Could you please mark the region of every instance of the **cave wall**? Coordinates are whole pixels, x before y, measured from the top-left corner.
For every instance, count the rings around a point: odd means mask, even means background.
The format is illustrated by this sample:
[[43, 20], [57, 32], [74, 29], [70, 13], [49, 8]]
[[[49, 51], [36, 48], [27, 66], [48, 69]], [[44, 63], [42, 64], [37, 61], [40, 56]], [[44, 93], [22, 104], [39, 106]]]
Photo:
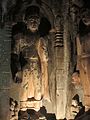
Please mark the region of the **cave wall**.
[[[39, 1], [41, 6], [40, 8], [42, 12], [41, 11], [41, 16], [43, 16], [47, 18], [51, 25], [51, 27], [48, 35], [49, 43], [49, 58], [50, 56], [49, 63], [49, 85], [50, 89], [51, 103], [49, 103], [45, 101], [43, 101], [43, 106], [44, 104], [46, 108], [48, 113], [55, 113], [57, 119], [62, 119], [66, 117], [71, 118], [70, 108], [72, 97], [73, 97], [75, 93], [75, 89], [71, 82], [71, 76], [77, 63], [76, 59], [77, 59], [76, 45], [76, 41], [75, 40], [79, 29], [78, 28], [81, 15], [80, 10], [83, 6], [84, 2], [80, 0], [81, 1], [73, 0], [51, 0], [47, 1], [45, 0], [41, 0], [43, 1]], [[0, 103], [2, 112], [0, 116], [1, 119], [2, 117], [2, 120], [6, 120], [3, 114], [7, 113], [8, 115], [9, 103], [9, 99], [10, 97], [19, 102], [19, 96], [18, 98], [19, 89], [19, 85], [14, 83], [11, 79], [10, 60], [10, 53], [11, 39], [10, 37], [12, 26], [18, 22], [23, 21], [23, 12], [25, 7], [27, 7], [27, 2], [31, 3], [33, 1], [28, 1], [22, 0], [18, 1], [21, 3], [17, 4], [17, 1], [9, 1], [11, 0], [4, 1], [4, 0], [0, 3], [1, 7], [1, 18], [0, 24], [1, 22], [0, 35], [0, 41], [1, 49], [0, 47], [1, 52], [0, 73], [0, 97], [2, 98]], [[3, 102], [4, 99], [6, 107], [4, 107]], [[18, 9], [16, 9], [17, 7], [18, 5]], [[4, 93], [3, 95], [1, 94]]]
[[0, 110], [1, 108], [0, 117], [1, 120], [6, 120], [4, 119], [8, 120], [9, 118], [9, 92], [10, 88], [11, 76], [11, 72], [9, 64], [10, 66], [10, 50], [11, 52], [10, 47], [11, 40], [10, 37], [11, 35], [10, 28], [7, 24], [3, 29], [1, 27], [0, 30], [0, 60], [1, 58], [0, 65]]

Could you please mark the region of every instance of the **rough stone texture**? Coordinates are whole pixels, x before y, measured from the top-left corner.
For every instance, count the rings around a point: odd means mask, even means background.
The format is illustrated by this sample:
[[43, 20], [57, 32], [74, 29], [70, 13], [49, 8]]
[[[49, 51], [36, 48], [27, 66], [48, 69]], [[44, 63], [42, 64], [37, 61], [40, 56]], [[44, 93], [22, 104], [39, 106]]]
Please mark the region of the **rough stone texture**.
[[8, 120], [9, 114], [8, 115], [9, 111], [9, 95], [10, 79], [11, 79], [10, 74], [10, 30], [9, 26], [5, 26], [4, 28], [0, 29], [0, 112], [1, 110], [0, 115], [0, 120]]

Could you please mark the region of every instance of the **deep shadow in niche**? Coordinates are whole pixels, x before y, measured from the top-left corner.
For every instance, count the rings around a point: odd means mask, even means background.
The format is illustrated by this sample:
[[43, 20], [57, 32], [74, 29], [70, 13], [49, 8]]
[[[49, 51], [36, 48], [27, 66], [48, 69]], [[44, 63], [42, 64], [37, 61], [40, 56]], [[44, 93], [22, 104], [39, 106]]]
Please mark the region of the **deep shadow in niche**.
[[25, 34], [25, 32], [27, 29], [26, 24], [23, 22], [17, 22], [17, 24], [15, 24], [12, 28], [12, 36], [17, 35], [15, 34], [21, 33]]
[[84, 4], [85, 9], [86, 8], [89, 8], [90, 10], [90, 0], [83, 0]]
[[26, 24], [23, 22], [17, 22], [17, 24], [15, 24], [12, 28], [12, 33], [11, 31], [12, 35], [11, 34], [12, 38], [11, 45], [11, 49], [12, 51], [15, 44], [15, 40], [14, 36], [19, 34], [20, 32], [23, 36], [24, 35], [26, 30], [27, 30]]
[[83, 36], [89, 33], [90, 31], [90, 27], [85, 25], [82, 20], [80, 20], [79, 25], [79, 32], [80, 36]]
[[[18, 39], [21, 37], [23, 37], [24, 34], [25, 36], [25, 30], [26, 32], [27, 28], [24, 22], [19, 22], [12, 27], [12, 31], [11, 40], [12, 38], [11, 43], [11, 61], [10, 65], [11, 69], [12, 77], [13, 81], [16, 73], [17, 73], [18, 69], [18, 64], [20, 61], [22, 57], [21, 55], [19, 58], [18, 60], [18, 55], [13, 52], [15, 47], [16, 42], [19, 42], [18, 41]], [[22, 64], [24, 64], [23, 61], [22, 59]], [[17, 39], [17, 41], [15, 40]], [[15, 80], [14, 82], [16, 82]], [[22, 67], [22, 66], [21, 65], [21, 67]], [[21, 36], [20, 36], [20, 35], [21, 35]]]
[[41, 20], [40, 26], [39, 27], [39, 31], [41, 36], [47, 36], [45, 35], [49, 34], [50, 28], [51, 30], [51, 25], [49, 21], [46, 17], [42, 17]]

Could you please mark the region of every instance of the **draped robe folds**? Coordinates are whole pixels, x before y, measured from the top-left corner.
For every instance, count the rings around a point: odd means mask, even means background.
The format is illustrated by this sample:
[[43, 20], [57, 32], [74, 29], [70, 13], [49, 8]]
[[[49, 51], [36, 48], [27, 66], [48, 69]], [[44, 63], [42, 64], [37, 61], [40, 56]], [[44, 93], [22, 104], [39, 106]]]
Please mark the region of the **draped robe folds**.
[[[19, 55], [21, 51], [23, 55], [25, 52], [25, 56], [22, 56], [27, 60], [27, 64], [23, 67], [21, 71], [20, 71], [22, 75], [22, 82], [20, 84], [20, 106], [23, 111], [24, 108], [24, 110], [28, 108], [32, 108], [36, 110], [39, 110], [42, 105], [42, 99], [48, 99], [46, 100], [50, 101], [49, 91], [48, 76], [48, 54], [46, 41], [45, 39], [41, 37], [42, 38], [37, 38], [39, 39], [35, 41], [33, 45], [33, 43], [26, 42], [28, 41], [24, 39], [17, 40], [16, 43], [14, 50], [14, 53]], [[34, 55], [34, 49], [36, 50]], [[19, 72], [15, 73], [18, 74], [18, 73]], [[36, 48], [33, 48], [34, 47]], [[33, 53], [30, 53], [31, 52]]]
[[80, 71], [80, 77], [83, 88], [84, 98], [84, 105], [89, 108], [90, 108], [90, 33], [88, 33], [88, 34], [82, 37], [79, 37], [78, 35], [77, 40], [77, 53], [78, 55], [77, 60], [78, 68]]

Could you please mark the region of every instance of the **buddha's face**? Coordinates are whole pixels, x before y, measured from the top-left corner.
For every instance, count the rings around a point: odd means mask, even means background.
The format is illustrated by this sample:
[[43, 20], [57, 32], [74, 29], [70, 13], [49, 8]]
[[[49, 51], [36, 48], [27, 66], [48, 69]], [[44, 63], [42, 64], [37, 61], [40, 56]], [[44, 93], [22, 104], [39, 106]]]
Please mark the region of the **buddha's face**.
[[32, 32], [33, 32], [37, 31], [40, 23], [40, 18], [34, 16], [30, 18], [27, 20], [27, 28]]

